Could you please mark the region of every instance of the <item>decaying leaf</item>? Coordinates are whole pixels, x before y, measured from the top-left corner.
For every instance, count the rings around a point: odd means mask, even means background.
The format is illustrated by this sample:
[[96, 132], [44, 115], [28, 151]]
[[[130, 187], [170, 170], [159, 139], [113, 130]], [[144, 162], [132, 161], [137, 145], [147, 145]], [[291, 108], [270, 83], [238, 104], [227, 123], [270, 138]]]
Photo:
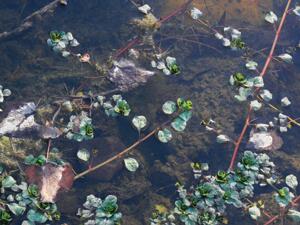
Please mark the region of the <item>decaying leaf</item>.
[[26, 176], [28, 183], [38, 185], [40, 191], [41, 197], [41, 202], [55, 202], [57, 195], [59, 191], [66, 191], [70, 190], [73, 184], [74, 179], [74, 175], [73, 170], [70, 164], [58, 165], [53, 164], [48, 162], [44, 166], [40, 167], [40, 166], [33, 165], [29, 167], [25, 170]]

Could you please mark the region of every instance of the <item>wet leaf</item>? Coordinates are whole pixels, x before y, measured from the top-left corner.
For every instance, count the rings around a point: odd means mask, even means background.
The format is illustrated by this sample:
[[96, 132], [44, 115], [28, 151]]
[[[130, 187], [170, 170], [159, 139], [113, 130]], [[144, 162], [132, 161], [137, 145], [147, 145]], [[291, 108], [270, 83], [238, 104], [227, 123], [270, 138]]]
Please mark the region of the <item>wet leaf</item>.
[[26, 207], [18, 205], [17, 203], [10, 203], [12, 204], [7, 204], [7, 205], [9, 209], [14, 215], [18, 216], [23, 215], [24, 211], [25, 213]]
[[290, 100], [286, 97], [285, 97], [281, 99], [281, 105], [284, 107], [286, 107], [290, 105], [291, 104]]
[[288, 63], [293, 63], [293, 57], [289, 54], [285, 53], [278, 56], [278, 58], [279, 58], [285, 62]]
[[164, 113], [169, 115], [172, 114], [177, 110], [176, 103], [172, 101], [167, 101], [163, 104], [162, 109]]
[[288, 216], [294, 220], [296, 222], [300, 222], [300, 212], [296, 210], [292, 209], [289, 209], [287, 215]]
[[159, 141], [163, 142], [161, 143], [166, 143], [170, 141], [172, 138], [172, 134], [170, 130], [166, 128], [162, 129], [164, 130], [159, 130], [158, 133], [158, 137]]
[[266, 21], [272, 24], [273, 24], [278, 21], [278, 17], [277, 16], [274, 12], [270, 11], [270, 12], [266, 14], [265, 19]]
[[132, 123], [137, 130], [139, 131], [146, 127], [147, 123], [147, 120], [145, 116], [139, 115], [141, 116], [136, 116], [132, 119]]
[[287, 176], [286, 175], [285, 181], [286, 185], [291, 188], [295, 190], [296, 189], [298, 185], [298, 181], [296, 176], [292, 174], [291, 174]]
[[256, 220], [261, 216], [261, 212], [260, 210], [256, 205], [255, 203], [254, 205], [249, 208], [248, 210], [249, 214], [252, 219]]
[[193, 7], [190, 12], [191, 16], [194, 20], [196, 20], [203, 16], [203, 12], [198, 9], [199, 8]]
[[2, 180], [2, 184], [1, 187], [6, 188], [10, 188], [14, 185], [16, 184], [16, 180], [11, 176], [7, 176]]
[[132, 158], [127, 158], [125, 159], [124, 160], [125, 166], [128, 171], [133, 172], [134, 172], [138, 169], [139, 165], [139, 164], [136, 159]]
[[86, 162], [90, 159], [90, 152], [86, 149], [83, 148], [81, 149], [77, 152], [77, 157], [82, 160]]

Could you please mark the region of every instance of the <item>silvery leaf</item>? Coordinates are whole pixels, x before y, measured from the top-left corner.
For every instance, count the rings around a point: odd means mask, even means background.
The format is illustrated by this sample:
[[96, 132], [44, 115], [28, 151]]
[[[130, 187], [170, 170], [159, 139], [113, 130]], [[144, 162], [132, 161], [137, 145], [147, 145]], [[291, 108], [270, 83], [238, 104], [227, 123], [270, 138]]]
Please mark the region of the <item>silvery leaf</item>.
[[190, 14], [191, 12], [191, 17], [195, 20], [199, 19], [203, 14], [203, 12], [198, 9], [199, 8], [194, 7], [192, 8]]
[[255, 111], [259, 110], [262, 106], [262, 104], [256, 100], [254, 100], [250, 102], [250, 104], [251, 108]]
[[285, 97], [281, 99], [281, 105], [284, 107], [289, 106], [291, 104], [290, 100], [286, 97]]
[[293, 57], [289, 54], [285, 53], [278, 56], [278, 58], [279, 58], [285, 62], [288, 63], [293, 63]]
[[90, 157], [90, 152], [86, 149], [83, 148], [81, 149], [77, 152], [77, 157], [82, 160], [84, 161], [88, 161]]
[[278, 21], [278, 17], [277, 16], [274, 12], [270, 11], [270, 12], [266, 14], [265, 19], [266, 21], [272, 24], [273, 24]]
[[139, 165], [139, 164], [136, 159], [132, 158], [127, 158], [125, 159], [124, 160], [125, 166], [128, 171], [133, 172], [134, 172], [138, 169]]
[[295, 175], [291, 174], [287, 176], [286, 175], [285, 181], [286, 185], [291, 188], [295, 190], [298, 185], [297, 177]]

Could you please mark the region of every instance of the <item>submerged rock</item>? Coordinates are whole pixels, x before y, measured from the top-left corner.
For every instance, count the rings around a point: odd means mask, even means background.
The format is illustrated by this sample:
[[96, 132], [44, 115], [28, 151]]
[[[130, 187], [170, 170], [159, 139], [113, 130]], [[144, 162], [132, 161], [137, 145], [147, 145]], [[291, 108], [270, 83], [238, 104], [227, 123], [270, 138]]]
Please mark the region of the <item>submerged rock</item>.
[[9, 112], [6, 118], [4, 118], [2, 122], [0, 124], [0, 136], [5, 135], [11, 134], [14, 135], [20, 132], [24, 132], [33, 130], [39, 127], [39, 125], [35, 122], [34, 118], [34, 114], [36, 111], [36, 107], [35, 103], [31, 102], [24, 104], [17, 109], [14, 109]]
[[118, 61], [114, 61], [114, 65], [112, 69], [110, 70], [108, 75], [108, 79], [116, 85], [120, 90], [125, 92], [135, 88], [141, 85], [146, 83], [149, 78], [154, 75], [154, 72], [143, 69], [136, 66], [132, 61], [124, 59], [122, 59]]
[[277, 132], [273, 130], [269, 131], [259, 131], [256, 129], [252, 129], [251, 133], [250, 134], [249, 145], [252, 147], [257, 150], [276, 150], [280, 149], [283, 144], [283, 141], [281, 137], [279, 136], [278, 136]]

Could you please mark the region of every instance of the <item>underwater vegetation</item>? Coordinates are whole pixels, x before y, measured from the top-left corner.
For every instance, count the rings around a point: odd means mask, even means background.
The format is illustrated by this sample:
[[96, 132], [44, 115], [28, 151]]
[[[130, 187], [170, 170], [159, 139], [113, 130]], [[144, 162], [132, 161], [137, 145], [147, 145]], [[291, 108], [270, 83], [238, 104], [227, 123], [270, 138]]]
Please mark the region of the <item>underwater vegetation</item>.
[[[132, 211], [125, 205], [136, 205], [139, 218], [151, 225], [209, 225], [236, 224], [235, 217], [242, 217], [253, 224], [300, 223], [298, 173], [280, 168], [282, 164], [273, 154], [281, 151], [288, 134], [292, 136], [300, 124], [293, 115], [298, 105], [286, 91], [280, 93], [270, 85], [268, 78], [274, 74], [277, 69], [291, 67], [296, 64], [298, 46], [278, 47], [282, 31], [287, 17], [296, 17], [299, 21], [300, 7], [287, 0], [282, 15], [276, 15], [277, 11], [271, 7], [262, 15], [255, 0], [252, 6], [257, 19], [267, 28], [275, 31], [275, 36], [267, 50], [258, 50], [249, 43], [248, 33], [254, 32], [252, 28], [240, 28], [234, 23], [224, 25], [226, 11], [218, 23], [211, 23], [211, 17], [219, 13], [219, 7], [208, 13], [209, 6], [192, 0], [174, 1], [174, 5], [183, 2], [166, 16], [157, 15], [156, 5], [142, 4], [138, 1], [131, 0], [125, 4], [130, 4], [137, 16], [130, 19], [130, 33], [134, 33], [128, 44], [104, 57], [98, 57], [96, 49], [88, 48], [89, 39], [80, 32], [73, 36], [72, 32], [61, 30], [64, 26], [49, 29], [43, 43], [51, 58], [56, 58], [53, 62], [63, 66], [57, 68], [64, 70], [71, 65], [70, 73], [84, 73], [76, 82], [67, 85], [57, 78], [53, 79], [59, 86], [63, 83], [65, 91], [58, 90], [38, 100], [23, 101], [17, 89], [0, 85], [1, 120], [0, 125], [0, 144], [4, 157], [16, 159], [15, 139], [25, 140], [30, 147], [23, 147], [26, 156], [18, 160], [13, 167], [2, 158], [0, 169], [0, 224], [34, 225], [38, 224], [129, 225], [134, 224], [128, 216]], [[200, 54], [214, 50], [215, 59], [225, 57], [224, 62], [230, 61], [224, 55], [240, 58], [234, 70], [227, 74], [225, 85], [231, 96], [222, 96], [223, 92], [214, 91], [217, 97], [233, 99], [242, 113], [230, 119], [244, 116], [230, 132], [214, 112], [209, 112], [193, 94], [204, 91], [193, 85], [202, 73], [189, 80], [190, 65], [195, 62], [185, 63], [186, 52], [181, 50], [177, 44], [172, 43], [165, 46], [164, 41], [180, 39], [197, 45]], [[184, 148], [202, 148], [189, 141], [197, 129], [205, 130], [200, 135], [213, 137], [215, 147], [222, 149], [226, 146], [230, 151], [219, 153], [221, 159], [217, 160], [208, 155], [202, 158], [197, 154], [185, 155]], [[23, 20], [20, 26], [5, 34], [5, 38], [19, 34], [38, 23], [34, 18], [61, 7], [68, 11], [68, 1], [54, 0]], [[60, 200], [75, 194], [81, 206], [75, 204], [69, 207], [76, 207], [77, 214], [64, 213], [64, 207], [60, 208]], [[142, 212], [148, 208], [137, 203], [146, 196], [146, 191], [156, 198], [145, 200], [154, 211]], [[162, 84], [174, 85], [174, 80], [180, 83], [173, 92], [165, 88]], [[214, 82], [223, 83], [222, 78], [209, 78], [206, 82], [211, 86]], [[145, 95], [150, 90], [159, 94], [159, 100]], [[245, 0], [233, 5], [244, 8]], [[185, 85], [191, 95], [179, 89]], [[139, 93], [138, 101], [132, 98], [133, 93]], [[40, 153], [31, 141], [43, 148]], [[184, 171], [187, 159], [190, 166], [188, 171]], [[119, 185], [124, 179], [129, 188]], [[191, 38], [199, 37], [203, 38], [203, 43]], [[112, 125], [120, 128], [121, 132], [115, 132]], [[186, 26], [190, 33], [179, 30]], [[171, 37], [174, 30], [178, 32], [177, 36]], [[123, 134], [124, 145], [118, 136]], [[230, 165], [217, 164], [221, 160]], [[175, 151], [174, 143], [181, 145]], [[165, 35], [166, 30], [171, 30], [169, 35]], [[150, 177], [148, 182], [140, 183]], [[159, 108], [153, 101], [159, 102]], [[208, 104], [216, 105], [212, 100]]]

